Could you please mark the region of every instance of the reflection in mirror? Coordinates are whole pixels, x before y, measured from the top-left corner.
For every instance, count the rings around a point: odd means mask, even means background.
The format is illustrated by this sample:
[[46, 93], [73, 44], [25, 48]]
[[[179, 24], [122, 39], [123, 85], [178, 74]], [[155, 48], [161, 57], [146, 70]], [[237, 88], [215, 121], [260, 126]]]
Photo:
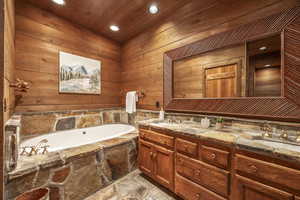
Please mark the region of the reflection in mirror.
[[246, 76], [245, 57], [245, 45], [240, 45], [213, 51], [185, 59], [173, 62], [173, 92], [174, 98], [209, 98], [232, 97], [236, 97], [245, 96], [245, 85]]
[[280, 35], [276, 35], [268, 38], [253, 41], [238, 45], [212, 51], [173, 62], [173, 97], [176, 98], [225, 98], [229, 97], [268, 96], [280, 96], [281, 86], [281, 42]]
[[281, 39], [279, 34], [275, 36], [266, 38], [250, 42], [247, 43], [248, 72], [248, 96], [255, 96], [259, 97], [272, 96], [281, 96]]

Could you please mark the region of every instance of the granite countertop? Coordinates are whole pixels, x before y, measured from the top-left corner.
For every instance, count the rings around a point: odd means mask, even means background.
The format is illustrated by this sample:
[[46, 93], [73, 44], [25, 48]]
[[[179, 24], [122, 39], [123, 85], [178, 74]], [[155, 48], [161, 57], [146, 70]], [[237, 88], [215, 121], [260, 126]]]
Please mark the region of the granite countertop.
[[18, 160], [17, 167], [16, 169], [8, 173], [8, 180], [12, 179], [29, 174], [38, 170], [47, 168], [55, 166], [60, 166], [65, 164], [75, 159], [98, 152], [106, 148], [110, 148], [114, 146], [123, 144], [132, 141], [138, 137], [138, 130], [115, 138], [94, 143], [81, 146], [63, 150], [54, 152], [50, 152], [44, 155], [36, 155], [28, 157], [29, 156], [20, 156]]
[[262, 139], [261, 135], [261, 131], [257, 130], [243, 128], [239, 128], [225, 127], [220, 130], [216, 130], [214, 126], [207, 129], [201, 128], [200, 123], [190, 121], [182, 122], [181, 124], [162, 122], [160, 122], [156, 119], [151, 119], [149, 120], [139, 121], [138, 123], [139, 125], [151, 127], [168, 130], [174, 132], [175, 134], [189, 136], [195, 138], [211, 140], [217, 141], [226, 144], [235, 146], [238, 149], [246, 150], [286, 160], [300, 163], [300, 143], [298, 147], [298, 145], [289, 144], [278, 142], [270, 141]]

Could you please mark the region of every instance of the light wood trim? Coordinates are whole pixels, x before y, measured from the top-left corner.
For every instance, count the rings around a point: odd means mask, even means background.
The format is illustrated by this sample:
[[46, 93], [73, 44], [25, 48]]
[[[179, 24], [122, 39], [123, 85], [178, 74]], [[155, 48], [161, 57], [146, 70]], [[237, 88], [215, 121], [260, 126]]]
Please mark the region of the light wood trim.
[[[224, 74], [226, 78], [233, 77], [235, 76], [236, 78], [236, 97], [241, 97], [242, 88], [241, 75], [241, 68], [243, 67], [243, 63], [242, 59], [238, 58], [240, 59], [230, 59], [226, 61], [219, 62], [207, 65], [203, 65], [205, 66], [202, 68], [203, 79], [202, 85], [203, 83], [203, 94], [206, 94], [206, 80], [214, 80], [209, 77], [206, 77], [206, 72], [205, 74], [206, 69], [221, 67], [231, 65], [236, 65], [236, 69], [234, 74], [223, 73], [223, 76]], [[215, 78], [216, 77], [211, 77], [213, 78]]]

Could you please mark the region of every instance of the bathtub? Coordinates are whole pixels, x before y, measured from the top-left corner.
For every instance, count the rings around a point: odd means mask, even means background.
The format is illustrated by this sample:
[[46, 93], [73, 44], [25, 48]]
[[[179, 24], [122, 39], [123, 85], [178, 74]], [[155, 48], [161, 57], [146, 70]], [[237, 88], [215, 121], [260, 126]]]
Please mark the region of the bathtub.
[[[25, 141], [20, 144], [21, 148], [25, 147], [36, 146], [40, 141], [44, 141], [46, 145], [49, 145], [48, 152], [52, 152], [79, 146], [84, 145], [90, 144], [118, 137], [136, 130], [134, 126], [122, 124], [108, 124], [105, 125], [94, 127], [62, 131], [57, 132], [39, 136]], [[29, 151], [29, 149], [25, 151]]]

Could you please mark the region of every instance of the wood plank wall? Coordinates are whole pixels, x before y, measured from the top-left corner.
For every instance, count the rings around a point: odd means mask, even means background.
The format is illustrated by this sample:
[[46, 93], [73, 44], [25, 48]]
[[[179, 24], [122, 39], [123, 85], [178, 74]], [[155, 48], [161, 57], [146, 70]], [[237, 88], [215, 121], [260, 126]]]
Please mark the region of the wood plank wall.
[[6, 102], [6, 112], [4, 112], [4, 122], [6, 122], [12, 114], [14, 110], [14, 89], [9, 87], [9, 83], [13, 82], [15, 79], [14, 74], [15, 76], [15, 44], [14, 40], [15, 36], [15, 11], [14, 0], [5, 0], [4, 3], [4, 20], [5, 18], [4, 25], [4, 79], [4, 98]]
[[[202, 1], [195, 1], [183, 7], [171, 16], [167, 18], [160, 24], [152, 28], [127, 42], [122, 48], [122, 90], [144, 90], [146, 97], [139, 102], [139, 108], [148, 109], [157, 109], [155, 105], [156, 101], [163, 103], [163, 53], [167, 51], [193, 42], [205, 38], [214, 34], [222, 32], [250, 22], [254, 20], [274, 14], [295, 6], [297, 0], [287, 0], [283, 1], [277, 0], [269, 0], [263, 1], [259, 0], [243, 1], [225, 0], [227, 1], [207, 0]], [[122, 94], [122, 103], [124, 103], [124, 97]]]
[[[16, 100], [16, 111], [40, 111], [57, 110], [80, 109], [90, 109], [120, 106], [121, 71], [120, 60], [120, 45], [101, 36], [95, 34], [81, 27], [71, 23], [50, 13], [26, 3], [21, 0], [17, 0], [16, 5], [16, 77], [23, 79], [31, 83], [31, 87], [28, 93], [21, 98]], [[59, 51], [63, 51], [74, 54], [102, 61], [102, 95], [91, 95], [59, 94], [58, 89], [58, 79]]]

